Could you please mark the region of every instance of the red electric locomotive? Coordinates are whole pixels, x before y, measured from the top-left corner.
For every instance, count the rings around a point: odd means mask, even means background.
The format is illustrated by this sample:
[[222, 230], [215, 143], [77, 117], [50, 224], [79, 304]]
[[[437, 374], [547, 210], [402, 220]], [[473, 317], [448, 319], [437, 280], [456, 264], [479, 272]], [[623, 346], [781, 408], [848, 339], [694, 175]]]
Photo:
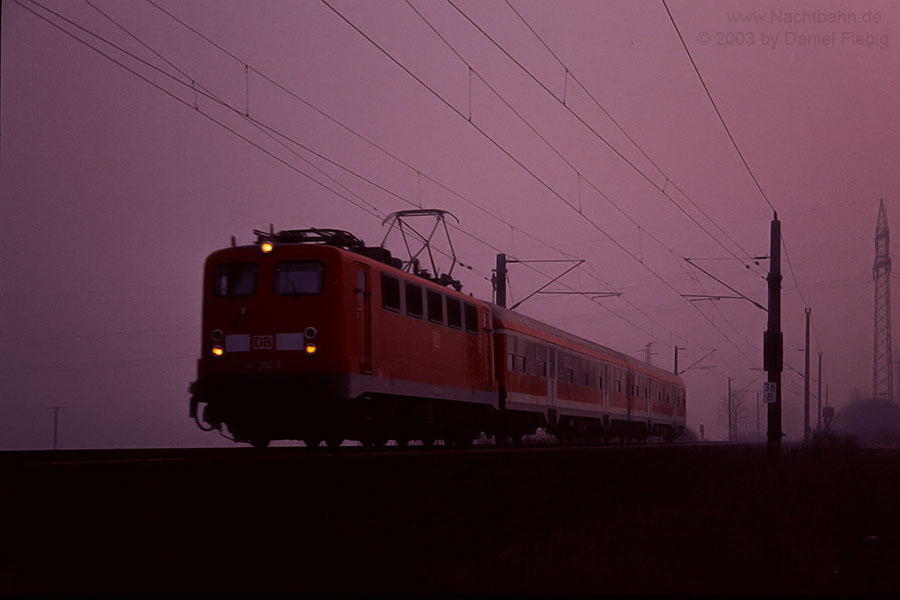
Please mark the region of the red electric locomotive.
[[274, 439], [300, 439], [315, 447], [324, 439], [331, 447], [348, 438], [379, 446], [387, 440], [468, 443], [481, 432], [517, 439], [541, 426], [563, 438], [644, 438], [650, 434], [673, 438], [685, 428], [685, 394], [683, 382], [672, 374], [495, 305], [472, 298], [429, 279], [406, 273], [384, 248], [370, 248], [346, 231], [309, 229], [269, 233], [257, 231], [257, 244], [220, 250], [207, 257], [204, 273], [202, 356], [198, 362], [198, 378], [191, 386], [191, 416], [205, 429], [226, 429], [236, 440], [264, 446]]
[[489, 305], [428, 280], [404, 272], [384, 248], [368, 248], [351, 234], [336, 230], [297, 230], [269, 234], [257, 232], [258, 244], [224, 249], [211, 254], [205, 264], [202, 357], [198, 363], [198, 380], [192, 384], [191, 416], [201, 419], [220, 431], [224, 424], [235, 439], [264, 447], [271, 439], [301, 439], [316, 447], [322, 439], [335, 446], [347, 438], [377, 445], [389, 439], [452, 440], [477, 436], [497, 411]]

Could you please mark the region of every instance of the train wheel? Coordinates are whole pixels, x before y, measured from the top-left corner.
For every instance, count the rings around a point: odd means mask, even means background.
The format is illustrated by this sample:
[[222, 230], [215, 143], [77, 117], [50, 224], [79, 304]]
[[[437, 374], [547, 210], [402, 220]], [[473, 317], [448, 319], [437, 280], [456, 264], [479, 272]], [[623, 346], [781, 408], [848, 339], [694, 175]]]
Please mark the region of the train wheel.
[[251, 445], [255, 448], [260, 449], [267, 448], [271, 440], [264, 438], [255, 438], [250, 440]]
[[314, 448], [318, 448], [320, 444], [321, 440], [322, 439], [314, 438], [305, 438], [303, 441], [306, 443], [307, 447], [312, 449]]
[[433, 436], [423, 436], [421, 440], [423, 446], [433, 446], [435, 439]]
[[326, 439], [327, 445], [330, 448], [335, 448], [339, 447], [344, 440], [342, 439], [344, 438], [331, 438], [327, 440]]

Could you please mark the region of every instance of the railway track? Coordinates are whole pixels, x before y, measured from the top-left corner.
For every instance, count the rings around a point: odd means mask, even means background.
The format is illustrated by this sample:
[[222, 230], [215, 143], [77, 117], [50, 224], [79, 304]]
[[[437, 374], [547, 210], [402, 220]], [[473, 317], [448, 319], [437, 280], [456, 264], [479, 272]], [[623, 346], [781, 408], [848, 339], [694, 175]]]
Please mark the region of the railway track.
[[[734, 594], [877, 592], [900, 589], [890, 537], [900, 531], [893, 495], [883, 504], [869, 502], [885, 492], [883, 482], [900, 479], [900, 455], [828, 455], [825, 460], [789, 448], [778, 465], [764, 459], [764, 445], [706, 444], [567, 446], [388, 448], [377, 451], [355, 446], [311, 451], [303, 447], [53, 451], [0, 453], [0, 473], [7, 492], [0, 500], [9, 519], [0, 551], [0, 595], [83, 595], [454, 594], [459, 593]], [[856, 546], [876, 534], [882, 546]], [[784, 549], [764, 560], [773, 547]], [[883, 562], [890, 570], [872, 571]], [[770, 523], [789, 525], [773, 531]]]
[[178, 463], [311, 461], [341, 459], [373, 459], [408, 456], [505, 456], [583, 452], [662, 452], [666, 451], [685, 452], [731, 450], [737, 451], [765, 449], [763, 444], [715, 442], [692, 443], [651, 443], [641, 444], [578, 444], [526, 443], [515, 446], [499, 447], [493, 444], [480, 444], [464, 447], [438, 445], [430, 446], [389, 446], [375, 448], [353, 445], [330, 448], [324, 446], [312, 449], [304, 446], [284, 446], [261, 449], [246, 447], [181, 448], [105, 449], [40, 450], [0, 452], [0, 469], [7, 467], [122, 464], [133, 463]]

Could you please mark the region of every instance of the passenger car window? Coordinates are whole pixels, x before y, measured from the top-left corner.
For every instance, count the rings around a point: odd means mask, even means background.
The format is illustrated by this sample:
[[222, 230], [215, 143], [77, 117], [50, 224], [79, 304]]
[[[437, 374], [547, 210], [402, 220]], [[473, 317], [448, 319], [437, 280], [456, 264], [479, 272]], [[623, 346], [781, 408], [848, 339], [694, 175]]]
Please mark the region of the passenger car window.
[[248, 296], [255, 293], [257, 284], [258, 267], [256, 263], [248, 262], [234, 262], [230, 263], [224, 263], [216, 266], [213, 278], [213, 295], [219, 297]]
[[324, 265], [317, 261], [284, 261], [276, 264], [274, 275], [274, 291], [276, 295], [316, 295], [321, 293], [323, 285]]

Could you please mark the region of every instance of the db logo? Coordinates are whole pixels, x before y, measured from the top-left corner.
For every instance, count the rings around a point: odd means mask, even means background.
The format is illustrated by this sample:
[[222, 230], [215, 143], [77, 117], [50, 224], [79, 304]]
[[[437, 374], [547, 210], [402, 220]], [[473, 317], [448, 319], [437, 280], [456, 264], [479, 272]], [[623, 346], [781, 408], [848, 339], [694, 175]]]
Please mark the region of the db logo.
[[253, 335], [252, 338], [252, 349], [256, 350], [259, 349], [272, 349], [274, 346], [273, 339], [273, 335]]

